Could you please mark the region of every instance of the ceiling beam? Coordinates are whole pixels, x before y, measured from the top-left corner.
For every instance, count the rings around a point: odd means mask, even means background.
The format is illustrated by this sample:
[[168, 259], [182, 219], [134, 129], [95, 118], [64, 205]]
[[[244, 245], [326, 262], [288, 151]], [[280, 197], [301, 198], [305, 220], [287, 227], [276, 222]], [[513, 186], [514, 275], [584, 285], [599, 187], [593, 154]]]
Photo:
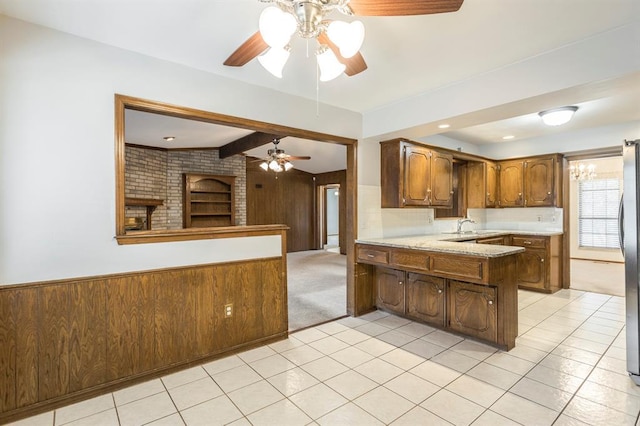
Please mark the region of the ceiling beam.
[[267, 144], [272, 142], [275, 139], [279, 139], [286, 136], [260, 132], [255, 132], [219, 147], [219, 158], [223, 159]]

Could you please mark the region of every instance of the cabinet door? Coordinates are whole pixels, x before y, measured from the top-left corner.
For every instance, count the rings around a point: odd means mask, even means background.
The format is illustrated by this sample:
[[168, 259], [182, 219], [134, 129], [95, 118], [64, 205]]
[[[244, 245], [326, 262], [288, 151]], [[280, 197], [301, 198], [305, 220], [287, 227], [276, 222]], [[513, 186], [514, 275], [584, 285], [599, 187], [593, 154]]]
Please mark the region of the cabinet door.
[[498, 178], [499, 174], [498, 171], [499, 169], [497, 164], [488, 162], [486, 164], [486, 192], [485, 207], [494, 207], [498, 206]]
[[425, 148], [414, 146], [405, 146], [404, 151], [403, 201], [403, 205], [412, 206], [424, 206], [429, 205], [430, 193], [431, 159], [431, 151]]
[[536, 289], [547, 289], [547, 249], [525, 249], [525, 251], [516, 255], [516, 276], [518, 286]]
[[543, 159], [529, 160], [524, 163], [524, 205], [529, 207], [540, 206], [554, 206], [554, 161], [552, 157], [547, 159]]
[[497, 290], [495, 287], [479, 285], [452, 280], [449, 283], [448, 303], [449, 311], [449, 325], [451, 329], [494, 342], [497, 342]]
[[500, 206], [505, 207], [523, 206], [523, 161], [517, 161], [508, 161], [500, 163], [500, 172], [499, 176], [500, 190]]
[[451, 207], [453, 198], [453, 159], [452, 155], [431, 151], [431, 181], [430, 204], [433, 206], [442, 206]]
[[405, 313], [405, 290], [404, 279], [405, 275], [404, 271], [395, 270], [389, 268], [377, 267], [375, 280], [376, 282], [376, 305], [381, 309], [401, 314]]
[[406, 290], [406, 313], [410, 317], [440, 326], [444, 326], [445, 322], [445, 280], [441, 278], [415, 273], [407, 273]]

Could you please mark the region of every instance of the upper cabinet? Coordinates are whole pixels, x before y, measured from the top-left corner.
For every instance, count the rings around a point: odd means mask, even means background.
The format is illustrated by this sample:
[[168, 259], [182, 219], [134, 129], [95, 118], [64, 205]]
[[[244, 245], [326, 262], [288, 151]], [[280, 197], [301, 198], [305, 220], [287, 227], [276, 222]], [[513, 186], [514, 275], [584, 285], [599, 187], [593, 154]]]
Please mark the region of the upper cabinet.
[[398, 207], [451, 207], [453, 196], [453, 155], [441, 152], [416, 144], [401, 140], [381, 142], [381, 176], [382, 200], [381, 204], [383, 208]]
[[561, 158], [559, 154], [554, 156], [537, 157], [505, 161], [499, 162], [500, 168], [499, 178], [500, 186], [500, 207], [546, 207], [562, 205], [561, 188]]
[[497, 163], [486, 161], [480, 162], [470, 161], [467, 165], [466, 185], [467, 195], [467, 207], [472, 208], [480, 208], [497, 207], [499, 199], [498, 188], [499, 167]]

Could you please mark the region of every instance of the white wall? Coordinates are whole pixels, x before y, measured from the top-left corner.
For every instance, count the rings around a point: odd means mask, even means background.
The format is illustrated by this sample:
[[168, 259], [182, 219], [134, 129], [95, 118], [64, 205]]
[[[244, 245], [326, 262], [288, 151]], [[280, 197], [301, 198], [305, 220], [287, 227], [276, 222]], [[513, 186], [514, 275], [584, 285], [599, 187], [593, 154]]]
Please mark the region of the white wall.
[[9, 284], [280, 255], [280, 237], [263, 237], [119, 246], [114, 238], [115, 228], [114, 94], [118, 93], [221, 113], [353, 138], [359, 138], [362, 126], [360, 114], [323, 105], [317, 117], [315, 102], [294, 97], [126, 51], [12, 19], [0, 15], [0, 219], [0, 285]]

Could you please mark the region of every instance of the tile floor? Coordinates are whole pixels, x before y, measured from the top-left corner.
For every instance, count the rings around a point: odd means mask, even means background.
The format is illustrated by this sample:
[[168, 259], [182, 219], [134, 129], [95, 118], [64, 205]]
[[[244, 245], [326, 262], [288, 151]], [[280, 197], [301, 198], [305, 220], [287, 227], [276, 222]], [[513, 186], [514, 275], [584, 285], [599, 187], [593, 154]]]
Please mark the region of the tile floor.
[[640, 391], [627, 376], [625, 367], [624, 298], [564, 289], [552, 296], [519, 291], [519, 335], [516, 347], [508, 353], [480, 343], [381, 312], [375, 312], [359, 318], [347, 318], [294, 333], [286, 340], [235, 355], [18, 422], [22, 425], [308, 425], [518, 425], [636, 425], [640, 408]]

